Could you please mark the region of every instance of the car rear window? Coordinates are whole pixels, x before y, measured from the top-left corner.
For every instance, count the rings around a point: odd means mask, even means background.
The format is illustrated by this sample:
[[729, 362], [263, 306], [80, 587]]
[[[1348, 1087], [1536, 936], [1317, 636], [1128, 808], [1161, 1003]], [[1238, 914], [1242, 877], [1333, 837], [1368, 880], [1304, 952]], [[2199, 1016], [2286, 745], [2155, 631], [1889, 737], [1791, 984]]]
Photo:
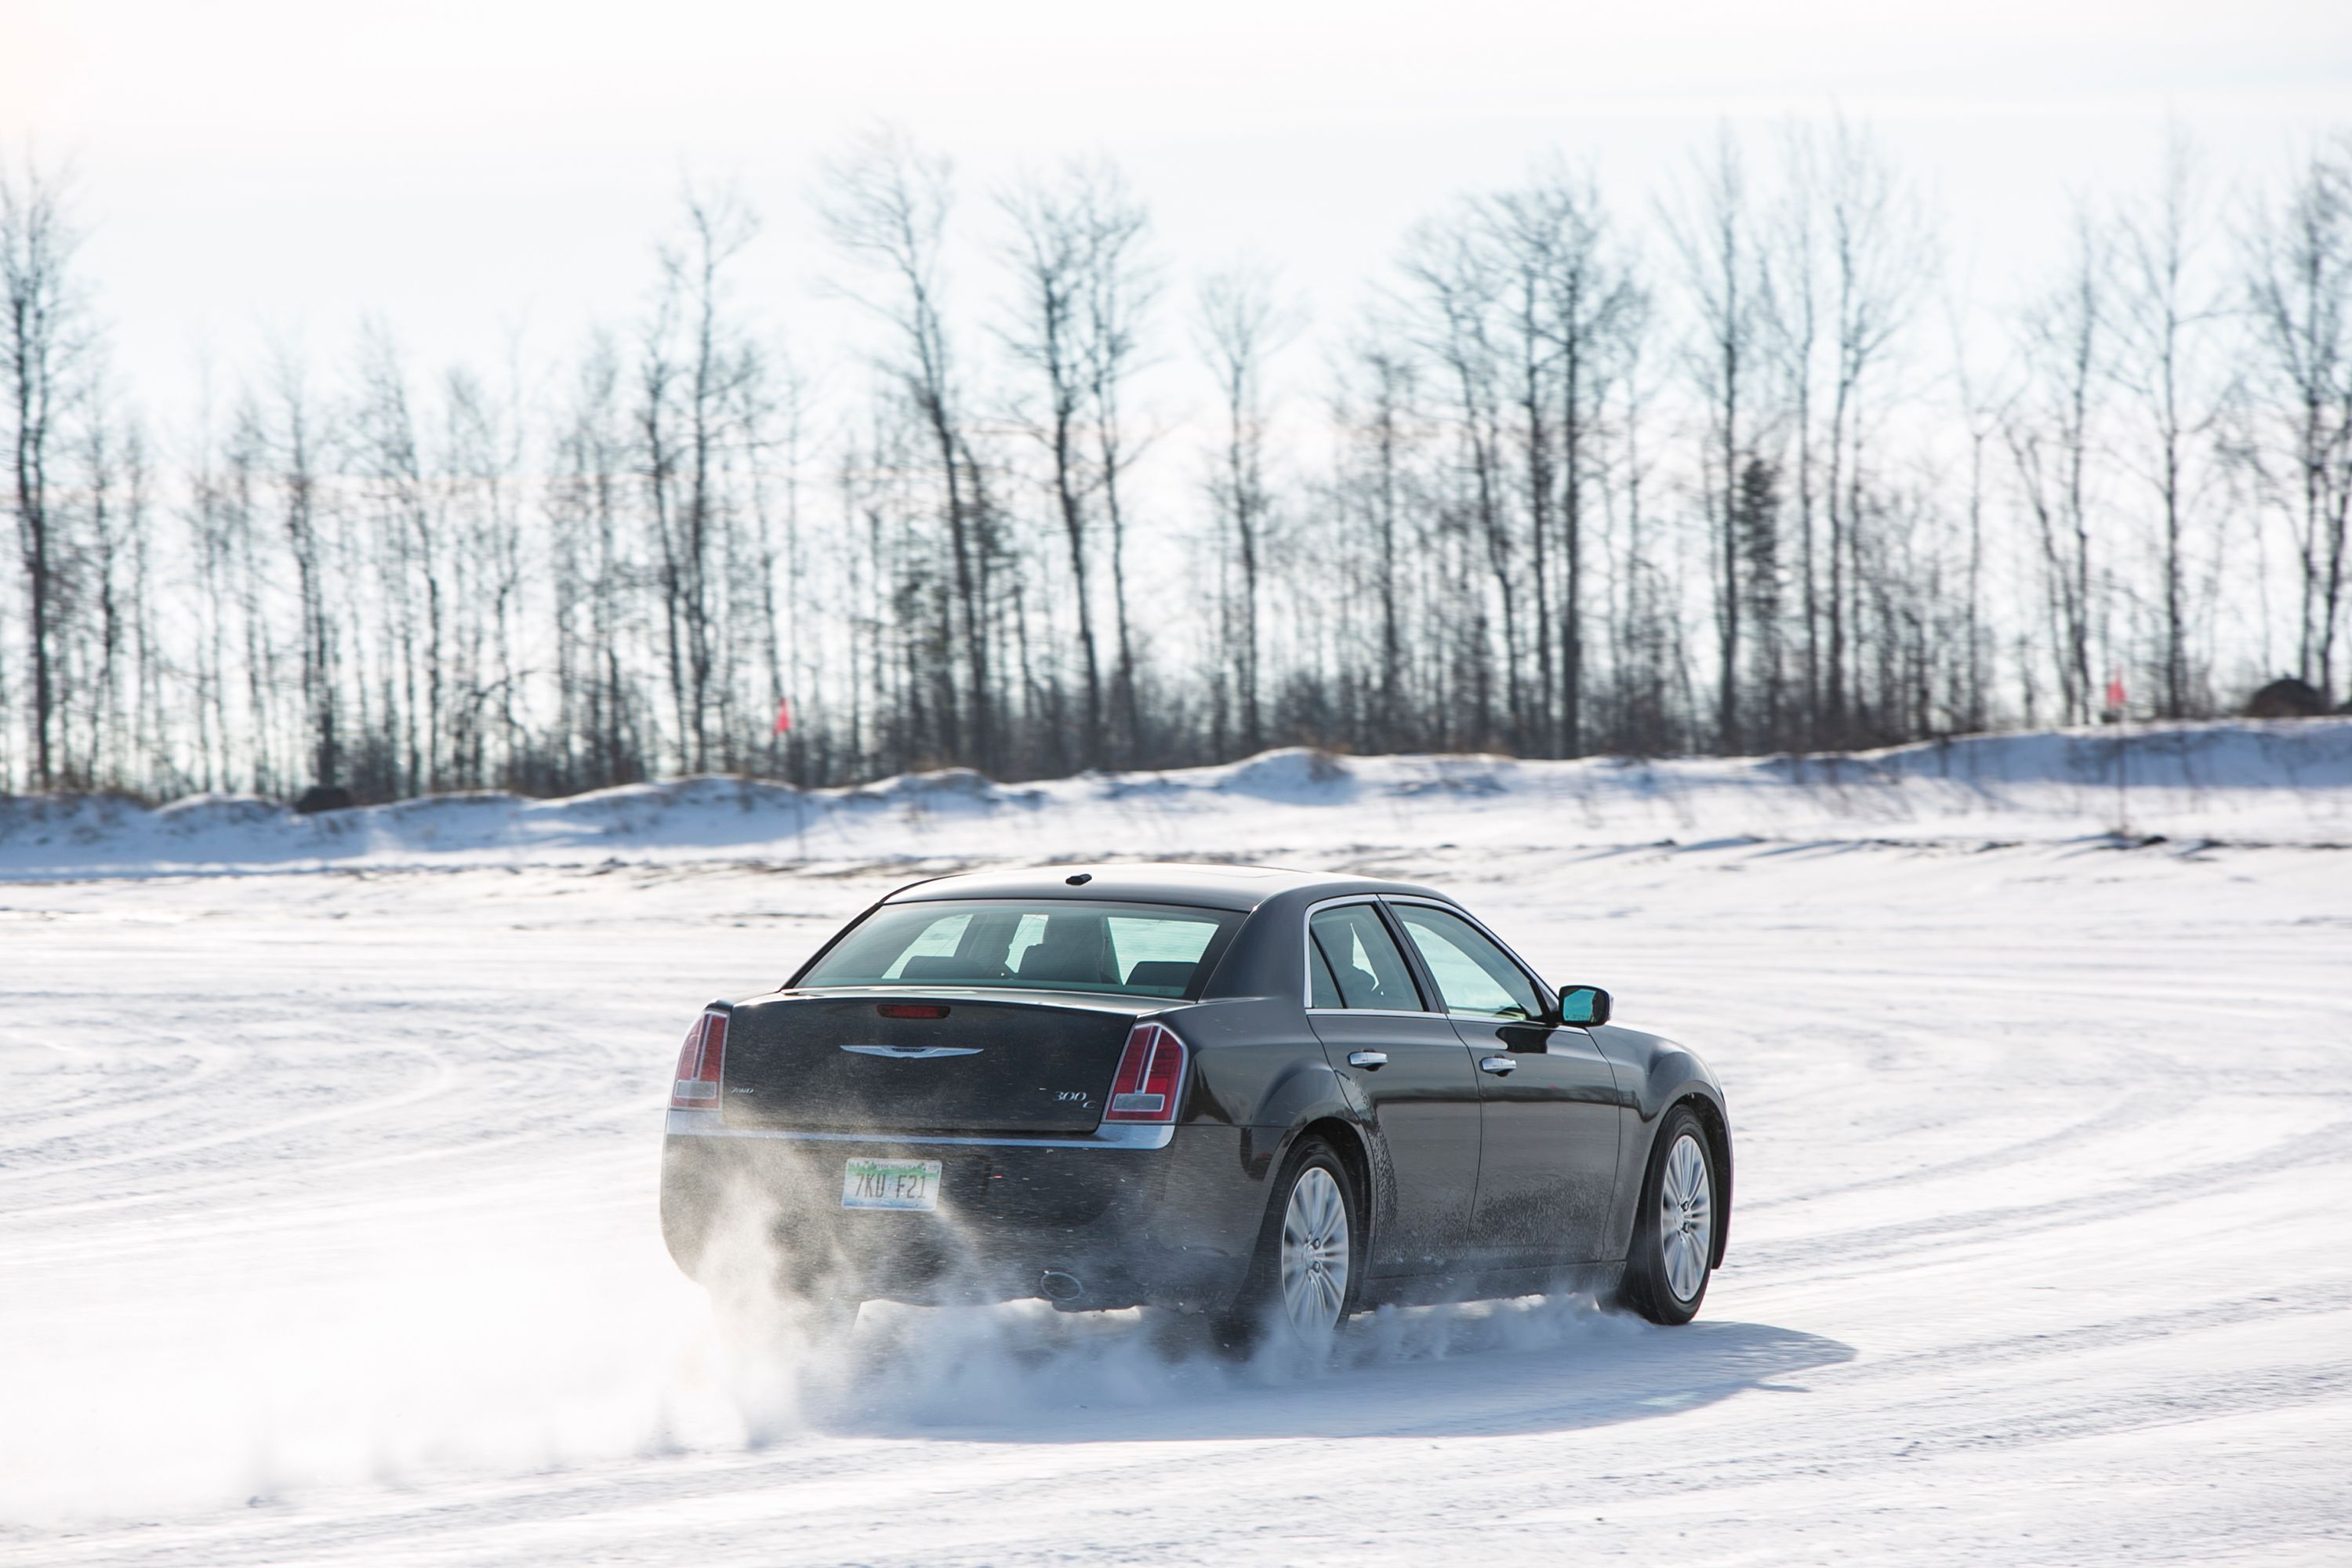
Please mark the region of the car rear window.
[[1174, 998], [1193, 997], [1241, 917], [1236, 913], [1186, 907], [1061, 900], [925, 900], [883, 907], [868, 914], [795, 982], [796, 989], [903, 984], [1079, 991]]

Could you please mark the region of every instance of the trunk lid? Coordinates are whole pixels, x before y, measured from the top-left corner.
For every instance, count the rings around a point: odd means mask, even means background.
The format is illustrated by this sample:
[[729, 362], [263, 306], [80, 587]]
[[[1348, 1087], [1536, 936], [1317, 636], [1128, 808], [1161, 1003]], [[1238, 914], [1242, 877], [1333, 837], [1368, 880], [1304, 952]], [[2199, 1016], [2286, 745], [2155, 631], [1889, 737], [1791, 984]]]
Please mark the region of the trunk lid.
[[[729, 1125], [817, 1131], [1078, 1133], [1098, 1125], [1124, 1043], [1139, 1009], [1080, 1003], [1067, 997], [862, 993], [856, 995], [781, 995], [737, 1005], [730, 1018], [722, 1107]], [[930, 1018], [886, 1016], [883, 1008], [944, 1008], [946, 1016]]]

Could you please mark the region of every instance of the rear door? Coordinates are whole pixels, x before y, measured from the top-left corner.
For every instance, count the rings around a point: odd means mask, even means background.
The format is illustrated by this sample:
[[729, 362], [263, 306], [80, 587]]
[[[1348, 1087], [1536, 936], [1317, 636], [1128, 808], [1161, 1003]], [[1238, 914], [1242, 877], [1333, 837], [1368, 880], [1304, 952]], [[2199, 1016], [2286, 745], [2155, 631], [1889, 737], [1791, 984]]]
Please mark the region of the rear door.
[[1369, 1125], [1387, 1159], [1374, 1175], [1378, 1185], [1370, 1276], [1444, 1272], [1462, 1259], [1469, 1240], [1479, 1163], [1479, 1099], [1469, 1053], [1447, 1019], [1432, 1010], [1375, 900], [1365, 899], [1318, 906], [1307, 916], [1307, 1016], [1335, 1069], [1359, 1091]]
[[1616, 1173], [1621, 1119], [1612, 1068], [1584, 1030], [1550, 1023], [1555, 1006], [1540, 984], [1483, 929], [1454, 910], [1433, 904], [1391, 899], [1390, 905], [1459, 1037], [1468, 1047], [1480, 1095], [1482, 1155], [1472, 1227], [1481, 1255], [1505, 1267], [1549, 1267], [1598, 1260], [1602, 1255]]

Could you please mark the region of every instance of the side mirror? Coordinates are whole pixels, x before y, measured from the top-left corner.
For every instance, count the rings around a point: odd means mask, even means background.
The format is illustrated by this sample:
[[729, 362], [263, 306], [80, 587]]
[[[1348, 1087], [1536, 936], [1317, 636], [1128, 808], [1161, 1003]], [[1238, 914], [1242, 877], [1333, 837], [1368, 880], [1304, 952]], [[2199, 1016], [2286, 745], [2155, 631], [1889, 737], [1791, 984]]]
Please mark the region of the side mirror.
[[1608, 1024], [1612, 1015], [1612, 998], [1610, 993], [1599, 987], [1584, 985], [1563, 986], [1559, 993], [1559, 1020], [1563, 1025], [1590, 1026]]

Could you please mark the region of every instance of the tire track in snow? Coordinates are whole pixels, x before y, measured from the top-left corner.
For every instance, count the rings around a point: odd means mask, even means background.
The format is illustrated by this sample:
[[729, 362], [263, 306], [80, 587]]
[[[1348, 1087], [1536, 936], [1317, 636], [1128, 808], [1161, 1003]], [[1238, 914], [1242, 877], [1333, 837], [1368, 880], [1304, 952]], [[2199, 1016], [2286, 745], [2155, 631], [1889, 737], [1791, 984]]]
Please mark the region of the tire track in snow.
[[[1743, 1154], [1733, 1259], [1698, 1330], [1769, 1326], [1749, 1377], [1708, 1369], [1705, 1337], [1621, 1333], [1340, 1372], [1297, 1385], [1197, 1389], [1107, 1409], [1024, 1373], [989, 1435], [928, 1403], [894, 1416], [820, 1412], [763, 1450], [650, 1435], [610, 1459], [386, 1472], [387, 1485], [299, 1485], [257, 1508], [131, 1528], [0, 1528], [0, 1554], [53, 1563], [518, 1562], [1021, 1563], [1115, 1560], [1396, 1562], [1686, 1553], [1694, 1560], [2092, 1561], [2209, 1554], [2215, 1544], [2317, 1557], [2352, 1515], [2338, 1459], [2352, 1429], [2347, 1225], [2324, 1207], [2296, 1234], [2289, 1215], [2352, 1147], [2345, 992], [2320, 980], [2345, 896], [2278, 855], [2126, 868], [2135, 881], [2086, 884], [2078, 863], [1857, 852], [1728, 879], [1690, 861], [1581, 865], [1564, 894], [1543, 893], [1540, 863], [1508, 874], [1523, 952], [1576, 953], [1651, 1009], [1673, 1008], [1730, 1085]], [[529, 1084], [554, 1058], [503, 1055], [494, 1036], [434, 1036], [483, 1088], [328, 1129], [335, 1139], [232, 1139], [177, 1174], [189, 1212], [172, 1222], [231, 1258], [318, 1226], [504, 1205], [523, 1226], [572, 1206], [610, 1212], [610, 1244], [646, 1248], [647, 1181], [620, 1182], [656, 1119], [646, 1086], [675, 1043], [666, 1016], [730, 966], [771, 982], [805, 932], [724, 931], [731, 909], [776, 900], [775, 878], [676, 874], [571, 911], [555, 894], [585, 879], [545, 875], [543, 953], [691, 918], [694, 942], [734, 955], [593, 945], [571, 957], [583, 994], [541, 1003], [577, 1070], [543, 1094]], [[509, 941], [455, 917], [513, 879], [457, 876], [371, 889], [312, 879], [309, 901], [363, 899], [371, 921], [454, 927], [383, 963], [451, 973], [385, 1040], [457, 1025], [497, 990], [462, 950]], [[62, 1259], [78, 1237], [94, 1285], [131, 1279], [157, 1223], [140, 1209], [38, 1228]], [[2250, 1083], [2216, 1044], [2239, 1039], [2277, 1053], [2281, 1072]], [[2237, 982], [2225, 1004], [2177, 995], [2182, 981], [2225, 971]], [[2047, 899], [1992, 898], [2024, 872], [2049, 873]], [[1648, 910], [1612, 928], [1587, 918], [1592, 902]], [[370, 934], [355, 927], [333, 938], [364, 971]], [[141, 905], [169, 891], [116, 888], [87, 896]], [[216, 1030], [226, 1011], [200, 1006], [179, 1032]], [[824, 885], [842, 908], [877, 889], [853, 880]], [[34, 1235], [0, 1207], [0, 1249]], [[2146, 954], [2110, 976], [2119, 931]], [[2084, 1269], [2069, 1289], [2037, 1293], [2033, 1280]], [[271, 884], [256, 879], [252, 921], [268, 921]], [[2023, 1051], [2042, 1070], [2019, 1079], [2002, 1058]], [[1723, 938], [1690, 954], [1670, 950], [1692, 932]]]

